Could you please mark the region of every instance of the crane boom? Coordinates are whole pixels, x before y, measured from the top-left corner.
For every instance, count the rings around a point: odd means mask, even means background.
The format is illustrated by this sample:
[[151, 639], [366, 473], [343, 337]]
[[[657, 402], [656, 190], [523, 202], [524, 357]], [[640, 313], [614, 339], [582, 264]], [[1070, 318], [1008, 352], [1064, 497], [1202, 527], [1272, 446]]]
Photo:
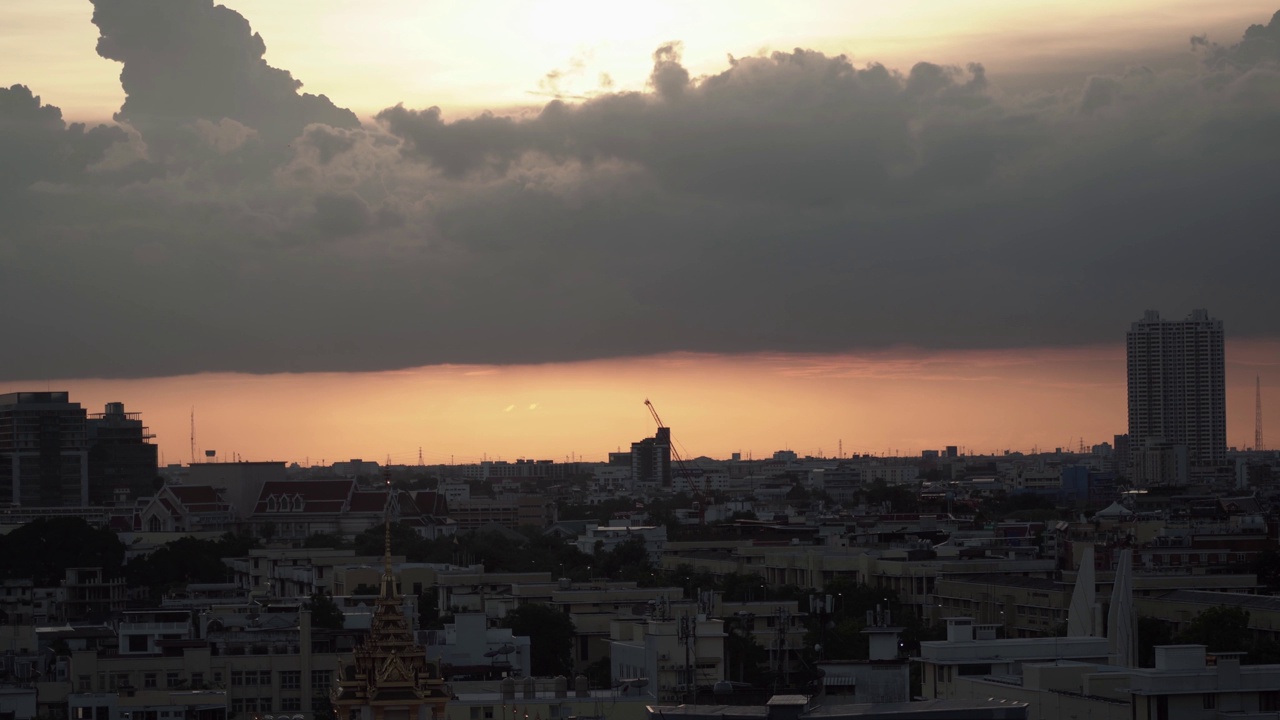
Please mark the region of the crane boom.
[[645, 399], [644, 404], [650, 412], [658, 427], [661, 429], [666, 427], [650, 400]]
[[[703, 504], [703, 490], [695, 485], [691, 474], [686, 467], [683, 459], [674, 445], [668, 441], [671, 456], [676, 462], [680, 473], [683, 477], [694, 500], [699, 503], [700, 508]], [[649, 399], [645, 399], [644, 404], [650, 412], [656, 424], [659, 429], [669, 429], [662, 421], [656, 409]]]

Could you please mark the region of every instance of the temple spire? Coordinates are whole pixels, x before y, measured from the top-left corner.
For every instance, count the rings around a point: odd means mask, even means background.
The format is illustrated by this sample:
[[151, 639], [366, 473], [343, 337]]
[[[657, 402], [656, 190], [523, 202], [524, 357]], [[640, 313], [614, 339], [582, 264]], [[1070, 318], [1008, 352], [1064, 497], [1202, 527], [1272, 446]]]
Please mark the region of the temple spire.
[[389, 465], [385, 470], [385, 484], [387, 492], [387, 496], [384, 514], [384, 570], [381, 596], [385, 599], [390, 599], [396, 597], [395, 580], [392, 568], [391, 526], [394, 498], [394, 492], [391, 485], [390, 469]]

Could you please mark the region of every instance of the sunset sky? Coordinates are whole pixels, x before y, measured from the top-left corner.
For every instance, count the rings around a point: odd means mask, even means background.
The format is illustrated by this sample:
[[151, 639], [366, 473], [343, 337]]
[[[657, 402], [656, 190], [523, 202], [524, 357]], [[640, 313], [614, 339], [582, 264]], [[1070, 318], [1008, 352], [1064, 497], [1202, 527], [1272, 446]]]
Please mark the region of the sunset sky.
[[1201, 306], [1225, 323], [1228, 340], [1228, 443], [1252, 445], [1254, 378], [1261, 376], [1269, 435], [1280, 445], [1280, 332], [1274, 288], [1280, 257], [1280, 22], [1277, 2], [951, 0], [788, 2], [423, 2], [419, 0], [4, 0], [0, 23], [0, 390], [66, 388], [93, 411], [116, 399], [146, 416], [169, 462], [187, 461], [190, 412], [195, 408], [198, 446], [251, 459], [416, 461], [420, 445], [429, 462], [520, 457], [593, 459], [653, 431], [642, 401], [650, 397], [690, 454], [798, 452], [912, 452], [954, 443], [980, 452], [1101, 442], [1124, 430], [1123, 332], [1150, 307], [1176, 319]]

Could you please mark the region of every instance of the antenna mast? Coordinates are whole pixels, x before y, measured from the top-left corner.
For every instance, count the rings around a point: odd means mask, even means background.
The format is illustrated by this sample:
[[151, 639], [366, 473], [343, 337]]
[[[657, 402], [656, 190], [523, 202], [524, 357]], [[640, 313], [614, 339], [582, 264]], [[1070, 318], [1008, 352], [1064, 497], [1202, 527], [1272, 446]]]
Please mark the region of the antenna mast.
[[195, 431], [194, 408], [192, 406], [190, 417], [190, 464], [194, 465], [196, 461], [196, 448]]
[[1262, 414], [1262, 403], [1260, 383], [1260, 374], [1256, 378], [1255, 424], [1255, 436], [1254, 451], [1261, 451], [1265, 450], [1263, 435]]

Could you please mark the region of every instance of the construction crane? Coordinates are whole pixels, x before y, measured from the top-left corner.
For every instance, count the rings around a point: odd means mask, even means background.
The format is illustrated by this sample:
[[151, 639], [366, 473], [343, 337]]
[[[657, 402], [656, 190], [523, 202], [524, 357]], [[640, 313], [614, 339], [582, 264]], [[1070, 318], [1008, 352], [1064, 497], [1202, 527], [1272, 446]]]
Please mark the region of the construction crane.
[[700, 523], [705, 522], [705, 507], [704, 490], [694, 484], [693, 476], [688, 470], [674, 443], [670, 442], [669, 435], [670, 428], [664, 424], [656, 409], [649, 399], [645, 399], [644, 404], [651, 414], [659, 430], [668, 430], [669, 451], [672, 459], [676, 462], [680, 475], [684, 478], [699, 514]]

